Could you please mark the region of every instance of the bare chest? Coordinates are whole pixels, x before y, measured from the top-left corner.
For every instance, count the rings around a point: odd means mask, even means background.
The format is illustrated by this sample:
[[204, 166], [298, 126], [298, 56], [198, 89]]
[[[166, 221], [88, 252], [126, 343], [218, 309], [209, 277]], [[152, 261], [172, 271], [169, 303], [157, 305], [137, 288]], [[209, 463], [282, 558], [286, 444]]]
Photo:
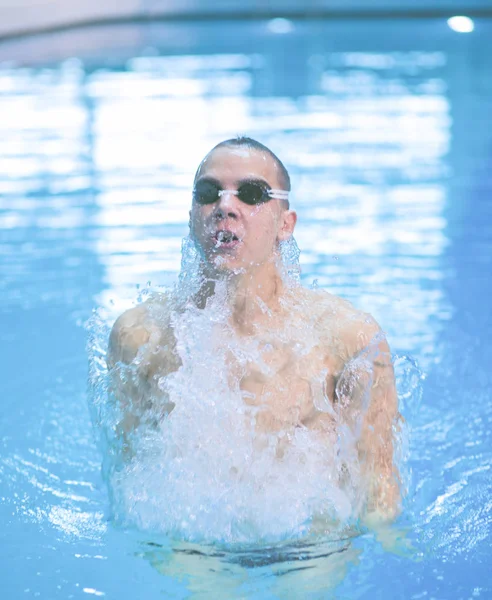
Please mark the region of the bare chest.
[[334, 353], [320, 345], [290, 340], [281, 341], [267, 338], [258, 342], [254, 352], [247, 354], [248, 358], [240, 363], [232, 356], [230, 360], [231, 376], [237, 382], [245, 404], [251, 408], [255, 415], [257, 429], [264, 431], [273, 431], [288, 430], [298, 426], [317, 427], [320, 416], [326, 422], [333, 403], [337, 362]]

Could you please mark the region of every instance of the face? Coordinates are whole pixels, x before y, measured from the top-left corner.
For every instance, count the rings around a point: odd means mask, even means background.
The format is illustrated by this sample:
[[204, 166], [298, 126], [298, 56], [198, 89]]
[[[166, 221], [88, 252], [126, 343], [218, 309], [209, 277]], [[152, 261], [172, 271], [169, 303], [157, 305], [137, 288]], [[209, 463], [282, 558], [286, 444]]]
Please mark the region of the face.
[[[256, 204], [249, 204], [243, 200], [248, 198], [247, 194], [241, 199], [242, 191], [249, 189], [246, 184], [257, 183], [265, 189], [281, 189], [277, 163], [269, 155], [262, 152], [241, 147], [221, 147], [211, 152], [203, 162], [195, 182], [196, 189], [205, 189], [209, 185], [212, 190], [217, 189], [223, 192], [215, 197], [215, 201], [207, 204], [200, 204], [194, 200], [190, 214], [191, 235], [201, 250], [206, 261], [213, 270], [221, 271], [244, 272], [275, 260], [278, 242], [289, 238], [294, 230], [296, 215], [294, 211], [286, 210], [284, 200], [272, 199]], [[230, 192], [240, 190], [240, 196]]]

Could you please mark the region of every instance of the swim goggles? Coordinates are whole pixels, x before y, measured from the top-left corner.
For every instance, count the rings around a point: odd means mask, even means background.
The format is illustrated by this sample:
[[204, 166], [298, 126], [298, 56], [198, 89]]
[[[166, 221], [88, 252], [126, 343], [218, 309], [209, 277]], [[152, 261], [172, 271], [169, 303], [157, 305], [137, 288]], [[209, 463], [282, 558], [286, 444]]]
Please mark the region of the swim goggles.
[[250, 205], [256, 205], [264, 203], [272, 199], [288, 200], [289, 191], [273, 189], [258, 182], [244, 182], [239, 185], [237, 190], [223, 190], [213, 182], [205, 180], [196, 182], [193, 192], [193, 200], [198, 204], [202, 205], [213, 204], [223, 195], [229, 193], [237, 196], [244, 203]]

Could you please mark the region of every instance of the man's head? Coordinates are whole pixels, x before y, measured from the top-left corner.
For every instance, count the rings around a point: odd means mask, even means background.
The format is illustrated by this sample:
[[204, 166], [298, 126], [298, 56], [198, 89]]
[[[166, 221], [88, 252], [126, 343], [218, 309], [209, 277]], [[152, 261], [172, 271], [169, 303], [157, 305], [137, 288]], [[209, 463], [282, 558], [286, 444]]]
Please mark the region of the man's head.
[[296, 221], [296, 213], [289, 209], [288, 194], [290, 190], [290, 180], [288, 172], [278, 157], [264, 145], [250, 138], [240, 137], [222, 142], [213, 148], [201, 163], [195, 176], [192, 208], [190, 212], [191, 235], [200, 248], [207, 263], [215, 270], [224, 271], [243, 272], [273, 261], [277, 257], [278, 242], [288, 239], [292, 235]]

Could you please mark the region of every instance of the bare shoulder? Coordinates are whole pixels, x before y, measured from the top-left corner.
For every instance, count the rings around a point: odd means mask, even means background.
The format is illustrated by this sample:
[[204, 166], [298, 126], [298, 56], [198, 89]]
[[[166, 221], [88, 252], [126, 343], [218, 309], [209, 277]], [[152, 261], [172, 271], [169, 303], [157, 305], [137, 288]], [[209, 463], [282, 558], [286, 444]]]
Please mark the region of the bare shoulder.
[[109, 340], [108, 357], [108, 365], [111, 366], [118, 362], [131, 363], [139, 352], [140, 348], [152, 341], [157, 345], [162, 343], [163, 339], [169, 331], [169, 325], [170, 305], [168, 297], [164, 294], [153, 295], [149, 300], [126, 311], [118, 317], [112, 328]]
[[357, 308], [350, 302], [325, 290], [315, 289], [317, 290], [304, 290], [305, 296], [315, 315], [320, 329], [324, 331], [335, 343], [339, 350], [346, 360], [354, 356], [360, 351], [373, 343], [379, 343], [384, 337], [381, 328], [373, 316]]

